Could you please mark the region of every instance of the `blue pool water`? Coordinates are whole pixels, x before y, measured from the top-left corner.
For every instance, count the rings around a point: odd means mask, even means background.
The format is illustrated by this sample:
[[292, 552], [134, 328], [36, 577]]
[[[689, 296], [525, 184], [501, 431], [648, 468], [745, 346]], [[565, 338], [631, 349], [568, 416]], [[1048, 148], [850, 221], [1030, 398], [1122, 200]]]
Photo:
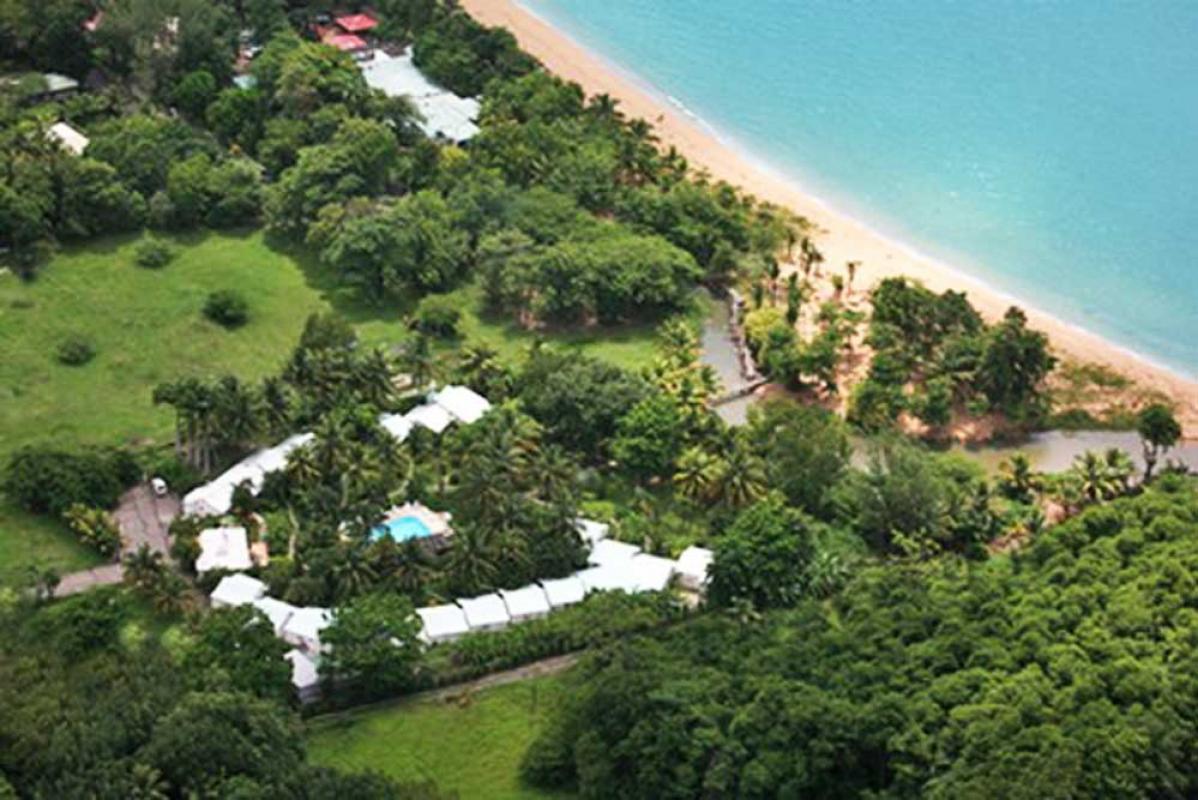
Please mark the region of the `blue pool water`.
[[677, 98], [727, 140], [876, 229], [950, 262], [1029, 303], [1193, 376], [1198, 373], [1198, 1], [1094, 2], [1087, 0], [744, 0], [523, 0], [525, 6], [665, 96]]
[[376, 541], [387, 536], [397, 542], [404, 542], [414, 539], [425, 538], [431, 535], [430, 529], [419, 518], [412, 516], [405, 516], [386, 521], [375, 528], [372, 534], [372, 539]]

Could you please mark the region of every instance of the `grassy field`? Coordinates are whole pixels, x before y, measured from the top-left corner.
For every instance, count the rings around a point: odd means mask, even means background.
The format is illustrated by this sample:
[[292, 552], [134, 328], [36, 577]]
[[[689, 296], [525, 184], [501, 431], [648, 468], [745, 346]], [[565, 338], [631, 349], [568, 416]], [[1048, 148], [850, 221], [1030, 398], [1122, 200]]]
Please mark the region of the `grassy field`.
[[[133, 256], [136, 236], [106, 239], [64, 249], [28, 283], [6, 272], [0, 279], [0, 466], [20, 445], [51, 442], [70, 449], [84, 445], [163, 444], [171, 440], [172, 414], [151, 402], [152, 388], [163, 381], [188, 375], [209, 376], [230, 373], [251, 381], [278, 370], [292, 349], [309, 313], [332, 308], [352, 322], [365, 343], [391, 348], [405, 338], [411, 302], [370, 303], [317, 264], [310, 255], [289, 253], [271, 246], [259, 231], [240, 235], [207, 233], [172, 239], [177, 255], [167, 266], [157, 271], [136, 266]], [[469, 285], [455, 292], [463, 312], [461, 341], [485, 342], [507, 358], [520, 358], [537, 338], [634, 368], [647, 364], [655, 349], [653, 326], [535, 333], [481, 314], [481, 295]], [[0, 583], [35, 561], [67, 571], [97, 562], [57, 522], [29, 517], [0, 500]], [[228, 288], [239, 290], [249, 301], [250, 321], [230, 332], [205, 319], [200, 311], [209, 292]], [[59, 344], [73, 334], [86, 337], [96, 349], [96, 358], [81, 367], [62, 366], [54, 355]]]
[[466, 702], [414, 701], [385, 708], [320, 719], [311, 724], [307, 747], [313, 762], [354, 770], [377, 770], [403, 781], [432, 780], [445, 789], [458, 792], [462, 800], [544, 800], [563, 795], [552, 795], [521, 786], [516, 775], [521, 758], [562, 688], [559, 679], [552, 676], [482, 691]]

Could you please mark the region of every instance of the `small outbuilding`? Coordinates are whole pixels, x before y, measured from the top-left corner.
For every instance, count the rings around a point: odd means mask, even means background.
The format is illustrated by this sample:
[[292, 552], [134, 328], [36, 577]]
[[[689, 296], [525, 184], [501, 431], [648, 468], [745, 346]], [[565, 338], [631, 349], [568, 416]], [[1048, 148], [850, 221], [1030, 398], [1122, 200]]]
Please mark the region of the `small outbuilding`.
[[565, 578], [544, 580], [540, 582], [542, 588], [551, 609], [558, 609], [579, 603], [584, 599], [587, 591], [585, 584], [575, 574]]
[[502, 598], [496, 592], [472, 598], [460, 599], [456, 601], [463, 611], [471, 632], [484, 631], [493, 631], [503, 629], [512, 621]]
[[82, 156], [90, 142], [89, 138], [67, 123], [59, 121], [51, 125], [47, 131], [47, 137], [75, 155]]
[[216, 569], [239, 571], [249, 569], [252, 564], [249, 551], [247, 533], [244, 527], [219, 527], [205, 530], [198, 535], [198, 542], [201, 552], [195, 563], [195, 570], [200, 574]]
[[335, 17], [333, 21], [338, 27], [348, 33], [359, 34], [367, 32], [377, 27], [378, 23], [374, 17], [368, 14], [361, 13]]
[[463, 611], [459, 606], [451, 604], [419, 608], [416, 612], [422, 622], [422, 628], [420, 634], [421, 639], [429, 644], [434, 644], [451, 641], [459, 638], [469, 632], [470, 628]]
[[333, 619], [333, 612], [327, 608], [315, 607], [300, 607], [295, 610], [283, 626], [280, 636], [287, 642], [309, 654], [319, 654], [323, 648], [320, 637], [323, 630], [330, 625]]
[[484, 397], [465, 386], [451, 385], [431, 394], [430, 400], [445, 410], [456, 420], [465, 424], [471, 424], [482, 418], [491, 408], [490, 402]]
[[621, 591], [632, 593], [636, 591], [637, 585], [632, 569], [630, 558], [621, 562], [605, 565], [592, 567], [581, 571], [576, 574], [586, 588], [587, 593], [599, 591]]
[[269, 597], [263, 597], [252, 602], [251, 605], [262, 613], [270, 622], [276, 635], [281, 636], [284, 628], [292, 616], [299, 608], [289, 603]]
[[292, 669], [291, 681], [300, 702], [307, 703], [316, 699], [319, 694], [319, 671], [317, 662], [307, 654], [297, 649], [292, 649], [283, 656], [290, 662]]
[[255, 578], [240, 573], [223, 577], [210, 596], [210, 601], [213, 608], [235, 607], [248, 604], [265, 597], [267, 590], [266, 584]]
[[707, 582], [709, 569], [714, 559], [714, 553], [709, 549], [692, 545], [682, 552], [676, 562], [676, 569], [681, 587], [697, 592], [704, 590]]
[[661, 592], [667, 589], [675, 573], [676, 564], [673, 560], [645, 553], [641, 553], [633, 557], [630, 562], [632, 575], [636, 592]]
[[611, 539], [601, 539], [595, 542], [588, 557], [588, 562], [594, 565], [609, 565], [628, 561], [641, 552], [640, 548], [634, 545]]
[[521, 622], [546, 616], [552, 610], [544, 589], [537, 585], [533, 584], [513, 590], [503, 590], [499, 592], [512, 622]]
[[427, 403], [408, 412], [405, 416], [406, 420], [413, 426], [418, 425], [438, 434], [442, 433], [454, 422], [454, 418], [442, 407], [434, 403]]

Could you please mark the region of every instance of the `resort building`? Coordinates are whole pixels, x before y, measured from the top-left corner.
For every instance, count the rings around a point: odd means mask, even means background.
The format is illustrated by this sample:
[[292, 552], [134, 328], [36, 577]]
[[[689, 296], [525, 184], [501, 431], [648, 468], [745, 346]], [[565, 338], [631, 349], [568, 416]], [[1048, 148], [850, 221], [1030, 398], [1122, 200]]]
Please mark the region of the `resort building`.
[[512, 622], [517, 623], [547, 616], [552, 609], [545, 590], [541, 587], [534, 584], [514, 590], [502, 590], [498, 592], [503, 601]]
[[283, 656], [290, 662], [292, 667], [291, 681], [296, 693], [297, 698], [303, 703], [312, 702], [319, 694], [319, 674], [317, 662], [307, 654], [297, 649], [292, 649]]
[[593, 548], [600, 540], [607, 538], [611, 528], [608, 524], [583, 518], [576, 519], [576, 527], [582, 539], [588, 546]]
[[475, 98], [463, 98], [432, 83], [415, 65], [410, 50], [399, 56], [391, 56], [381, 51], [376, 51], [373, 58], [362, 66], [363, 75], [369, 85], [382, 91], [389, 96], [408, 96], [424, 119], [417, 124], [427, 136], [455, 143], [465, 143], [479, 132], [476, 122], [480, 111], [480, 103]]
[[588, 562], [593, 565], [602, 566], [625, 563], [641, 552], [640, 547], [612, 539], [602, 539], [594, 543], [588, 558]]
[[198, 542], [201, 552], [195, 563], [196, 572], [200, 574], [217, 569], [232, 571], [248, 570], [252, 564], [249, 551], [247, 533], [244, 527], [219, 527], [205, 530], [198, 535]]
[[430, 402], [424, 405], [419, 406], [407, 413], [404, 417], [410, 426], [419, 426], [427, 429], [436, 434], [442, 434], [455, 420], [442, 406]]
[[670, 559], [648, 554], [642, 553], [633, 557], [630, 562], [631, 573], [635, 592], [661, 592], [667, 590], [676, 570], [676, 562]]
[[331, 24], [313, 26], [313, 30], [321, 42], [350, 54], [355, 58], [361, 60], [373, 58], [374, 54], [369, 39], [371, 33], [379, 24], [372, 16], [362, 13], [339, 16], [333, 19]]
[[332, 622], [333, 614], [329, 609], [317, 607], [300, 607], [295, 610], [284, 624], [281, 631], [281, 637], [287, 642], [309, 654], [319, 654], [322, 650], [320, 634]]
[[712, 550], [692, 545], [684, 550], [677, 560], [676, 570], [679, 578], [679, 583], [682, 587], [695, 592], [702, 592], [708, 580], [708, 572], [714, 556]]
[[67, 123], [62, 121], [52, 124], [47, 131], [47, 137], [58, 144], [66, 150], [81, 157], [91, 141], [86, 136]]
[[396, 414], [385, 414], [380, 417], [379, 421], [379, 425], [394, 437], [397, 441], [402, 442], [406, 440], [412, 429], [413, 425], [404, 415]]
[[511, 622], [511, 618], [501, 597], [496, 592], [471, 598], [457, 600], [457, 604], [461, 607], [471, 632], [500, 630], [504, 628]]
[[430, 401], [441, 407], [456, 421], [465, 424], [472, 424], [482, 418], [492, 407], [490, 402], [485, 398], [467, 387], [456, 385], [449, 385], [441, 390], [430, 393]]
[[579, 603], [584, 599], [587, 591], [585, 584], [575, 574], [565, 578], [545, 580], [540, 582], [542, 588], [551, 609], [555, 610]]
[[599, 591], [623, 591], [632, 594], [636, 589], [636, 580], [632, 570], [631, 559], [621, 561], [606, 565], [592, 567], [576, 573], [577, 578], [581, 581], [588, 593]]
[[471, 630], [462, 608], [452, 604], [418, 608], [416, 612], [422, 622], [420, 638], [429, 645], [456, 640]]
[[213, 608], [235, 607], [252, 603], [265, 597], [268, 588], [264, 582], [252, 577], [239, 573], [224, 577], [210, 595], [210, 602]]
[[261, 488], [267, 474], [283, 469], [291, 452], [315, 438], [311, 432], [292, 436], [274, 447], [258, 451], [235, 465], [212, 481], [189, 492], [183, 499], [183, 514], [191, 516], [222, 516], [230, 511], [234, 489], [245, 482], [255, 495]]
[[265, 596], [252, 602], [253, 607], [260, 611], [270, 622], [276, 635], [280, 637], [287, 623], [298, 609], [296, 606], [270, 597]]

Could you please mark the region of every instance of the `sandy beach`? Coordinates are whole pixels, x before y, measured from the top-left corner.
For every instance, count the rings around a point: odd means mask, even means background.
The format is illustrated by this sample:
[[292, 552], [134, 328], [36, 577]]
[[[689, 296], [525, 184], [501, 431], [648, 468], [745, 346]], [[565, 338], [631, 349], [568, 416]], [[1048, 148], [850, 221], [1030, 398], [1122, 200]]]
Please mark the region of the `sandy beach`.
[[510, 29], [524, 49], [539, 59], [551, 72], [580, 84], [589, 95], [605, 93], [619, 100], [622, 111], [629, 117], [641, 117], [653, 123], [663, 146], [675, 146], [693, 165], [758, 197], [789, 208], [812, 222], [820, 232], [815, 239], [828, 268], [839, 270], [849, 261], [861, 262], [855, 285], [868, 286], [885, 276], [907, 275], [940, 292], [948, 288], [967, 291], [972, 302], [987, 318], [997, 318], [1013, 303], [1025, 308], [1031, 324], [1049, 334], [1057, 354], [1080, 361], [1105, 364], [1143, 386], [1157, 389], [1172, 398], [1188, 439], [1198, 438], [1198, 385], [1100, 337], [1059, 320], [1042, 310], [999, 292], [951, 266], [932, 260], [875, 232], [866, 225], [823, 204], [795, 183], [778, 178], [725, 144], [682, 111], [661, 100], [590, 51], [510, 0], [462, 0], [461, 5], [481, 23]]

